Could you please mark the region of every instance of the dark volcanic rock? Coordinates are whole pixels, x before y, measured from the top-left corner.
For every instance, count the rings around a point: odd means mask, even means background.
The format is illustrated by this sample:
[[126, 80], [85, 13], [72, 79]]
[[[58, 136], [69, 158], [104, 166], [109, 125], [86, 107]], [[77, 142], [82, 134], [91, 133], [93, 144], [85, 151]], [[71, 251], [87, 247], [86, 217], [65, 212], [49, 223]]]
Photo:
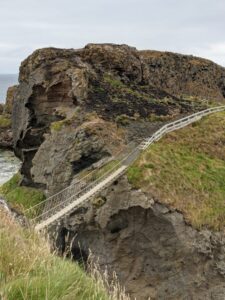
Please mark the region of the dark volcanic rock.
[[4, 128], [6, 127], [2, 128], [0, 126], [0, 148], [5, 149], [13, 149], [13, 141], [12, 130], [9, 128]]
[[178, 54], [168, 52], [150, 51], [140, 51], [140, 54], [148, 66], [149, 72], [149, 83], [156, 87], [164, 90], [174, 95], [180, 95], [182, 94], [192, 96], [200, 96], [207, 99], [216, 99], [224, 103], [225, 93], [225, 69], [222, 67], [206, 59], [198, 58], [197, 57]]
[[17, 90], [17, 85], [11, 87], [9, 87], [7, 91], [6, 101], [4, 107], [4, 114], [9, 114], [11, 115], [12, 113], [13, 105]]
[[12, 149], [13, 147], [13, 137], [11, 125], [11, 119], [12, 109], [16, 92], [17, 90], [17, 86], [13, 86], [8, 88], [7, 92], [6, 103], [4, 104], [0, 104], [0, 148]]
[[[134, 126], [126, 127], [134, 122], [142, 127], [144, 121], [148, 128], [152, 115], [172, 118], [204, 107], [197, 104], [193, 109], [192, 102], [179, 98], [182, 93], [201, 96], [205, 95], [205, 79], [201, 80], [202, 72], [207, 73], [209, 88], [218, 100], [222, 100], [222, 95], [224, 88], [224, 69], [210, 62], [206, 61], [208, 68], [206, 72], [203, 67], [195, 67], [203, 64], [201, 59], [171, 54], [166, 54], [166, 58], [154, 57], [153, 62], [148, 53], [139, 52], [134, 48], [124, 45], [102, 44], [104, 45], [89, 44], [84, 49], [76, 50], [71, 49], [67, 50], [50, 48], [37, 50], [23, 62], [20, 69], [19, 84], [16, 92], [15, 103], [13, 110], [13, 130], [15, 153], [23, 160], [22, 171], [24, 178], [23, 184], [48, 186], [48, 182], [43, 179], [45, 175], [44, 167], [41, 176], [31, 172], [32, 166], [38, 151], [40, 146], [45, 140], [45, 134], [51, 134], [51, 123], [67, 120], [63, 125], [77, 131], [79, 126], [82, 126], [82, 121], [75, 120], [71, 115], [79, 106], [82, 117], [93, 112], [104, 121], [118, 124], [118, 133], [123, 126], [124, 134], [128, 137], [135, 135], [129, 130]], [[71, 165], [67, 170], [70, 180], [74, 177]], [[66, 147], [75, 142], [77, 138], [75, 133]], [[63, 181], [60, 186], [57, 179], [57, 188], [62, 188], [69, 180]], [[54, 166], [50, 167], [50, 160], [45, 167], [53, 172]], [[188, 83], [183, 85], [184, 78], [188, 78]], [[36, 180], [42, 176], [41, 183]], [[196, 89], [201, 85], [202, 82], [202, 88]], [[191, 76], [194, 71], [195, 77]], [[136, 127], [135, 133], [139, 132]], [[193, 85], [188, 84], [193, 81]], [[81, 154], [84, 159], [86, 156]]]
[[[79, 260], [82, 253], [83, 258], [88, 257], [90, 249], [95, 254], [103, 270], [106, 266], [110, 274], [115, 271], [121, 283], [125, 285], [126, 289], [134, 299], [166, 299], [170, 300], [176, 299], [223, 300], [225, 293], [225, 233], [213, 233], [207, 230], [197, 231], [185, 223], [183, 215], [154, 201], [150, 194], [145, 194], [140, 190], [134, 190], [128, 183], [125, 176], [119, 182], [117, 182], [101, 194], [102, 201], [94, 199], [91, 204], [82, 206], [61, 224], [61, 234], [58, 243], [60, 249], [71, 247], [74, 258]], [[62, 236], [67, 237], [65, 242]]]

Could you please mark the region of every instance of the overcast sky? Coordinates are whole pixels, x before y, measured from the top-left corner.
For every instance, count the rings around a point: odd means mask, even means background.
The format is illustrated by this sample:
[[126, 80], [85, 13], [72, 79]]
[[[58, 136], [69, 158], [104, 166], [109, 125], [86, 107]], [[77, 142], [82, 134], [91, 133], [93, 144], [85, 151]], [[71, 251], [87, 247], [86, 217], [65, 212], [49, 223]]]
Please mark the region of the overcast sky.
[[225, 0], [97, 0], [0, 0], [0, 73], [17, 73], [20, 63], [24, 59], [37, 48], [52, 46], [66, 48], [79, 48], [90, 42], [103, 43], [103, 42], [124, 43], [134, 46], [140, 49], [149, 49], [164, 50], [196, 55], [211, 59], [225, 67]]

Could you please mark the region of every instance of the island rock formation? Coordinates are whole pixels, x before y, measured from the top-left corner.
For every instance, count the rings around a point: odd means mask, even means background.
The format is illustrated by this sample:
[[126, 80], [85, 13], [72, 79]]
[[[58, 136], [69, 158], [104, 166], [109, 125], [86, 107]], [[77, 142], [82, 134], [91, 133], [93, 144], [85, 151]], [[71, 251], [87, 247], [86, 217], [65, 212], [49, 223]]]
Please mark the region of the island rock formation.
[[[166, 52], [148, 51], [140, 51], [126, 45], [100, 44], [90, 44], [80, 50], [48, 48], [37, 50], [21, 64], [18, 87], [15, 94], [12, 114], [14, 149], [16, 154], [22, 161], [21, 173], [23, 177], [21, 184], [42, 189], [49, 196], [77, 181], [77, 176], [91, 170], [117, 156], [119, 151], [127, 151], [155, 130], [165, 122], [204, 108], [211, 102], [225, 103], [225, 69], [205, 59]], [[125, 176], [101, 194], [99, 200], [88, 204], [76, 211], [59, 226], [57, 244], [64, 251], [67, 245], [65, 241], [72, 244], [73, 257], [79, 260], [80, 252], [86, 259], [89, 249], [99, 258], [102, 268], [107, 267], [110, 272], [114, 269], [130, 294], [138, 299], [223, 299], [225, 292], [224, 278], [225, 272], [225, 260], [224, 256], [225, 238], [222, 233], [214, 234], [208, 231], [198, 232], [186, 224], [181, 214], [162, 205], [152, 197], [132, 188]]]

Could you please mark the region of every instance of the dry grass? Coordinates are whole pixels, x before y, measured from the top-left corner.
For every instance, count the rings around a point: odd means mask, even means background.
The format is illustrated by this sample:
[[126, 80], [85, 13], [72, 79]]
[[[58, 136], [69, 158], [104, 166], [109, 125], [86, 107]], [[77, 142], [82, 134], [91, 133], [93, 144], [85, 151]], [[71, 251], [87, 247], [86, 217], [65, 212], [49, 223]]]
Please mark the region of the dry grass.
[[91, 274], [91, 277], [98, 282], [107, 289], [108, 292], [110, 296], [110, 300], [130, 300], [130, 297], [126, 294], [125, 290], [119, 283], [117, 276], [115, 272], [114, 271], [113, 276], [109, 276], [107, 269], [106, 269], [103, 274], [96, 259], [92, 253], [89, 255], [88, 264], [88, 273]]
[[119, 285], [112, 287], [112, 285], [107, 285], [107, 279], [103, 278], [100, 272], [92, 266], [90, 275], [86, 274], [77, 263], [72, 262], [68, 259], [58, 257], [50, 252], [50, 248], [48, 242], [43, 238], [35, 233], [31, 230], [22, 228], [4, 212], [0, 210], [0, 299], [5, 300], [99, 300], [128, 300]]
[[162, 202], [167, 204], [183, 212], [187, 221], [198, 228], [206, 226], [215, 230], [220, 230], [224, 229], [225, 223], [225, 186], [224, 182], [225, 174], [225, 138], [224, 134], [225, 128], [225, 113], [219, 113], [210, 116], [181, 130], [169, 134], [160, 141], [152, 146], [143, 153], [140, 158], [128, 171], [128, 176], [131, 183], [135, 186], [151, 193]]

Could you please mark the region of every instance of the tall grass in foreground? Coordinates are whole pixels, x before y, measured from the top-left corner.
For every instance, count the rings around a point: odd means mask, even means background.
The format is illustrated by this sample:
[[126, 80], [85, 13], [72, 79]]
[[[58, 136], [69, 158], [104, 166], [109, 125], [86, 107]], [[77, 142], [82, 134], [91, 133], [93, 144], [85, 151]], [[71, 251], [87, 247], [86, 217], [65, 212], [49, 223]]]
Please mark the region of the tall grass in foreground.
[[35, 233], [31, 230], [22, 228], [11, 219], [7, 214], [0, 210], [0, 300], [89, 300], [127, 300], [129, 299], [121, 289], [118, 284], [114, 285], [107, 284], [107, 279], [102, 277], [100, 272], [92, 266], [90, 275], [87, 275], [76, 263], [69, 260], [58, 257], [50, 252], [49, 244], [40, 236]]

